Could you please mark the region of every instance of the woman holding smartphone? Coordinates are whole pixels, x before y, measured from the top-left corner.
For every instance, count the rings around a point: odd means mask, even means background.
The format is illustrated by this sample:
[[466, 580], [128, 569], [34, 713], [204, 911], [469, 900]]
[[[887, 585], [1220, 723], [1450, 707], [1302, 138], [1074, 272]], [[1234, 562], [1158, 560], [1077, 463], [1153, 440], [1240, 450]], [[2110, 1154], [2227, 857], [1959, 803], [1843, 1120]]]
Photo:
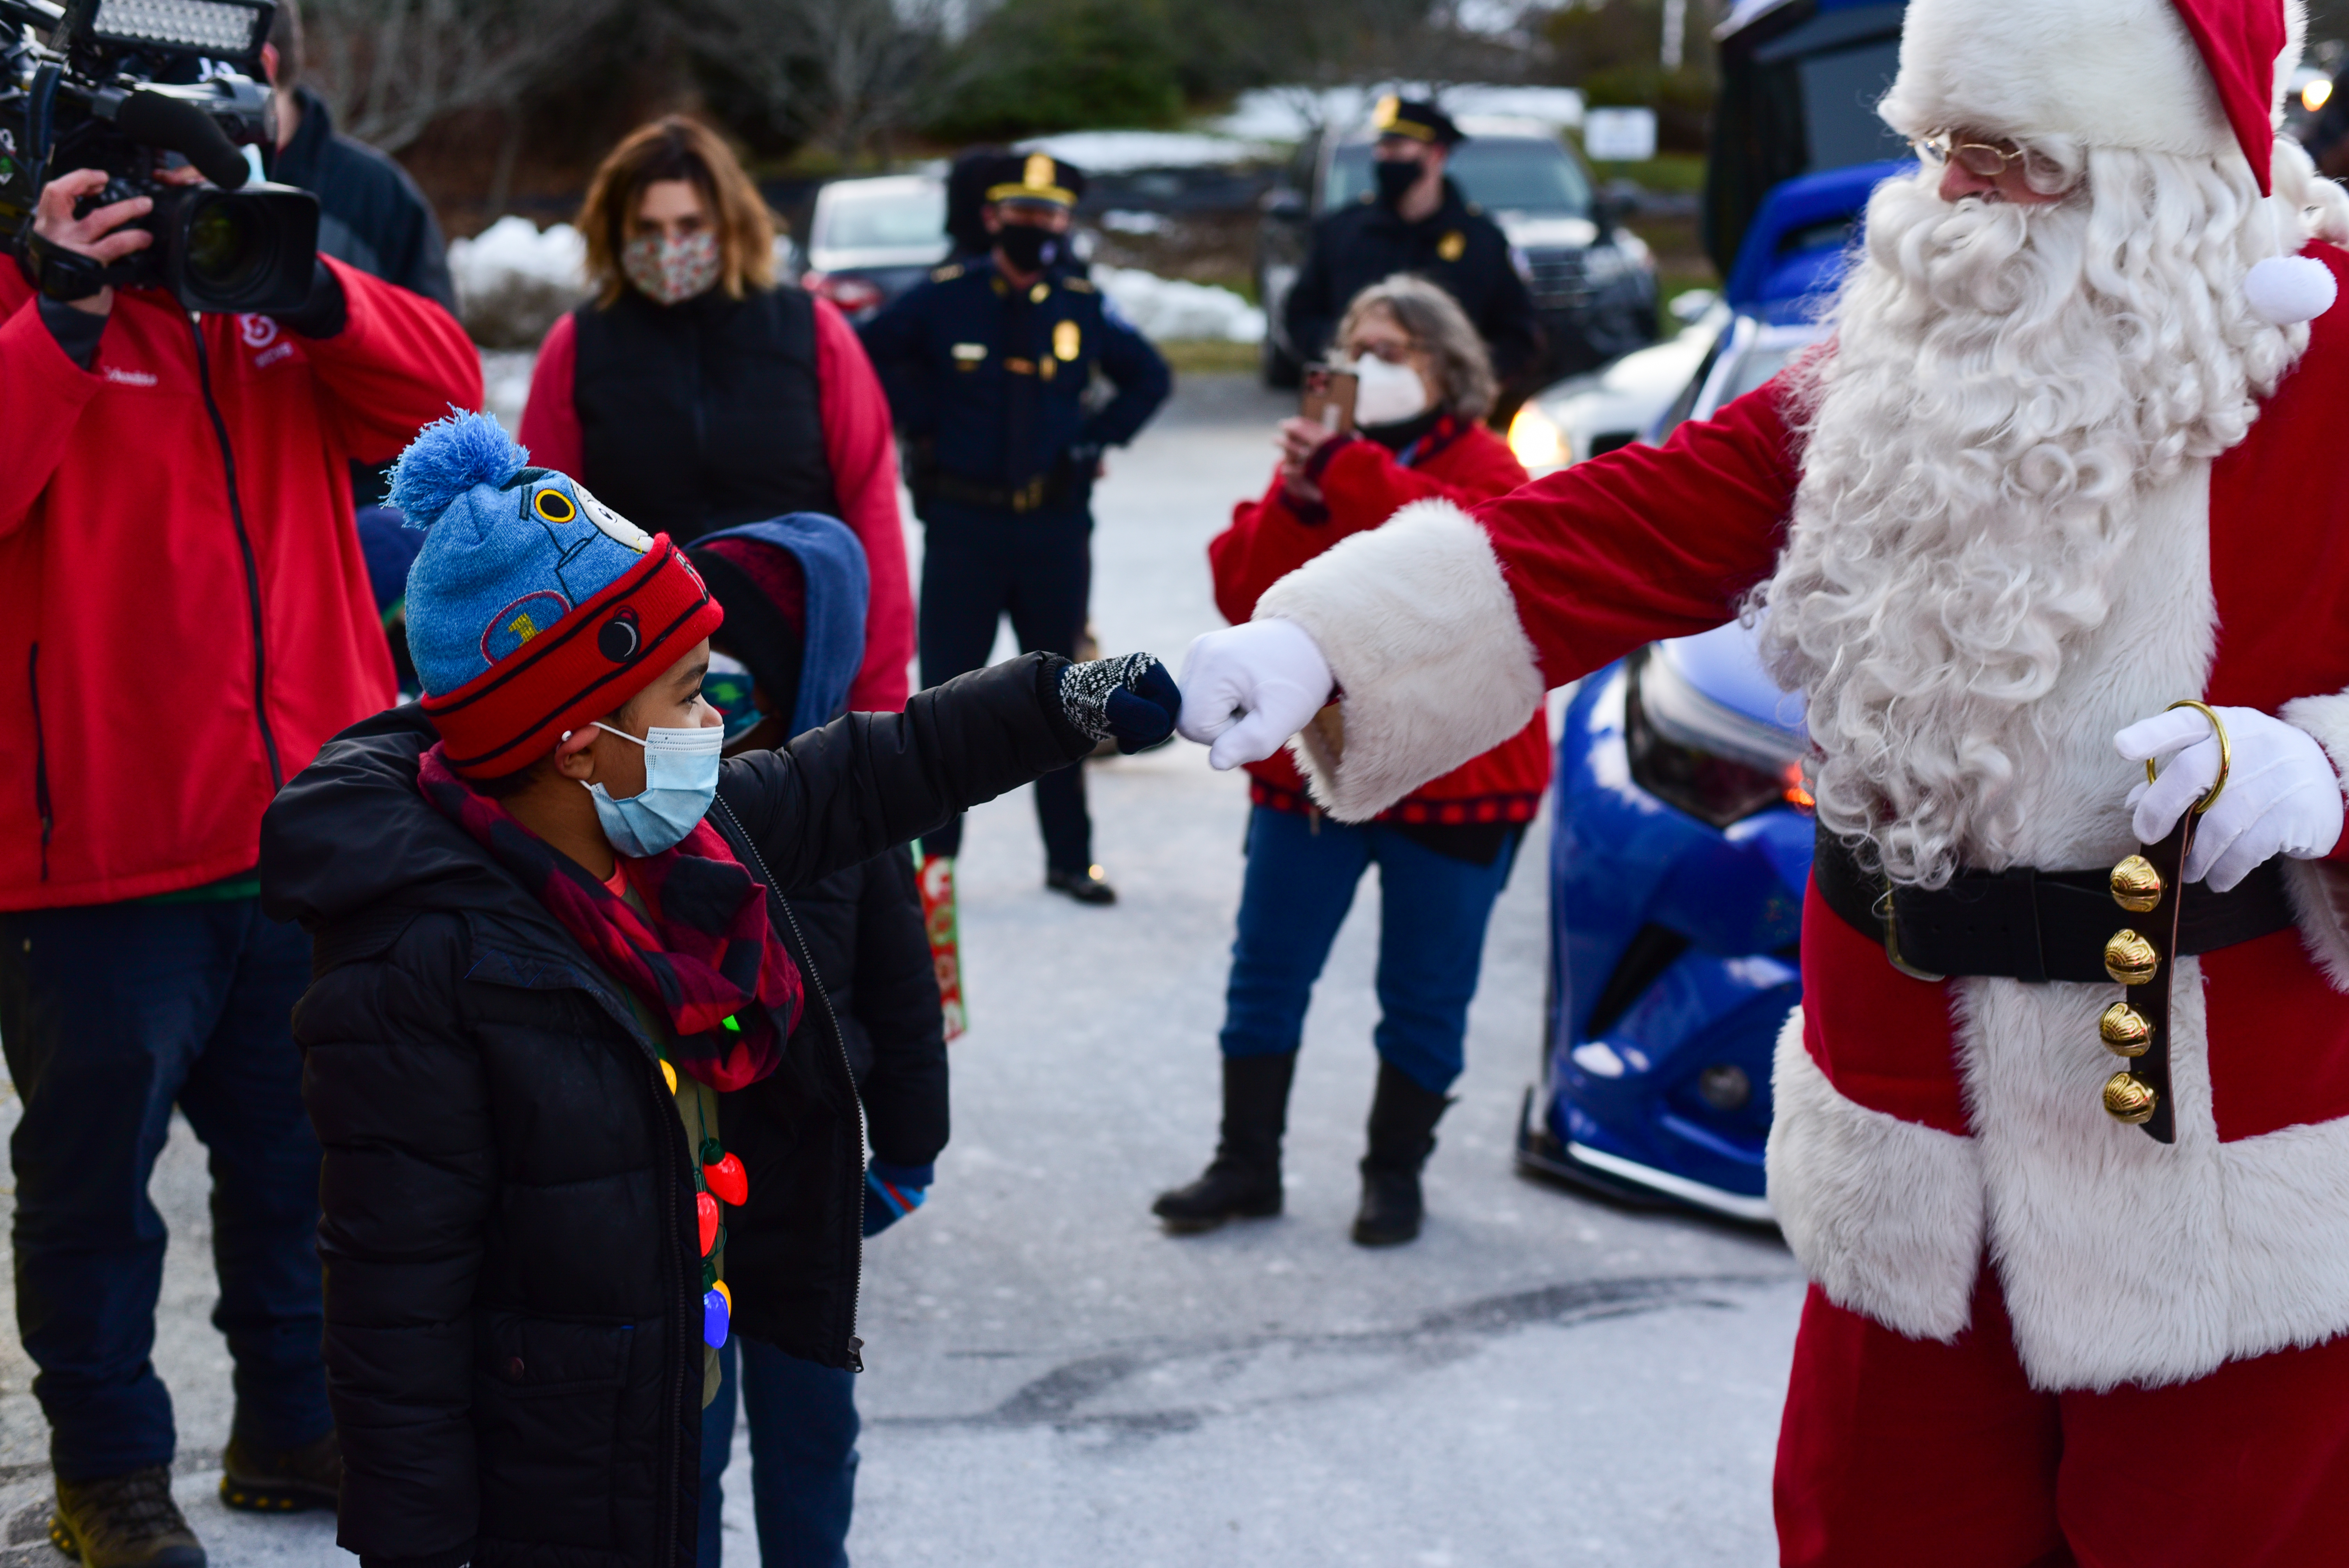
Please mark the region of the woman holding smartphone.
[[[1253, 764], [1247, 868], [1222, 1035], [1224, 1108], [1220, 1149], [1199, 1180], [1160, 1196], [1153, 1211], [1175, 1233], [1281, 1212], [1279, 1145], [1309, 995], [1367, 866], [1379, 865], [1381, 894], [1377, 1080], [1353, 1240], [1367, 1246], [1403, 1243], [1417, 1235], [1423, 1209], [1419, 1180], [1449, 1088], [1462, 1069], [1464, 1030], [1488, 918], [1550, 776], [1544, 715], [1537, 708], [1516, 737], [1426, 785], [1371, 822], [1341, 824], [1320, 813], [1286, 752]], [[1505, 443], [1480, 423], [1496, 392], [1486, 348], [1457, 304], [1436, 284], [1400, 273], [1362, 291], [1349, 305], [1332, 355], [1356, 377], [1350, 423], [1292, 418], [1278, 428], [1279, 466], [1265, 495], [1236, 506], [1232, 525], [1208, 547], [1218, 607], [1235, 625], [1247, 621], [1271, 583], [1350, 535], [1380, 527], [1408, 503], [1437, 497], [1467, 507], [1517, 487], [1528, 478]]]
[[847, 700], [851, 711], [895, 711], [905, 705], [916, 623], [896, 496], [897, 463], [887, 400], [854, 332], [833, 305], [776, 276], [776, 220], [728, 145], [703, 124], [669, 115], [631, 131], [596, 170], [577, 220], [595, 296], [556, 322], [543, 345], [518, 435], [536, 463], [575, 475], [608, 507], [684, 546], [707, 532], [802, 511], [839, 518], [859, 537], [870, 566], [871, 592], [864, 653]]

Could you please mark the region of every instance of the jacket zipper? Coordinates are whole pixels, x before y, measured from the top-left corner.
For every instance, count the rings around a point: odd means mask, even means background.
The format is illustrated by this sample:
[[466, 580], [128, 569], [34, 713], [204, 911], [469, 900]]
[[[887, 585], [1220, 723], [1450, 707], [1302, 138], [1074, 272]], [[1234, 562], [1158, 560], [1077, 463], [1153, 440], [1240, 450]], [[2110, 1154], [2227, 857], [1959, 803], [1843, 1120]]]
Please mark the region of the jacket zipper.
[[54, 830], [54, 816], [46, 764], [46, 742], [37, 678], [38, 642], [32, 644], [27, 660], [35, 757], [34, 779], [35, 800], [39, 826], [39, 880], [46, 882], [49, 877], [48, 851]]
[[202, 334], [201, 315], [191, 311], [189, 315], [202, 397], [223, 462], [228, 501], [240, 548], [246, 583], [254, 647], [254, 696], [256, 721], [264, 749], [274, 793], [282, 789], [285, 781], [277, 745], [266, 712], [265, 671], [263, 601], [255, 552], [242, 508], [233, 454], [224, 420], [215, 399], [211, 376], [208, 348]]
[[836, 1014], [824, 985], [812, 961], [811, 950], [791, 906], [780, 892], [755, 843], [722, 797], [713, 797], [713, 805], [726, 812], [727, 820], [748, 851], [776, 906], [780, 908], [800, 951], [795, 959], [824, 1007], [856, 1119], [855, 1149], [857, 1171], [850, 1190], [857, 1201], [857, 1211], [848, 1230], [852, 1259], [849, 1330], [845, 1346], [848, 1371], [861, 1374], [864, 1369], [861, 1357], [862, 1341], [856, 1332], [861, 1304], [862, 1202], [864, 1181], [863, 1153], [866, 1146], [867, 1130], [854, 1069]]

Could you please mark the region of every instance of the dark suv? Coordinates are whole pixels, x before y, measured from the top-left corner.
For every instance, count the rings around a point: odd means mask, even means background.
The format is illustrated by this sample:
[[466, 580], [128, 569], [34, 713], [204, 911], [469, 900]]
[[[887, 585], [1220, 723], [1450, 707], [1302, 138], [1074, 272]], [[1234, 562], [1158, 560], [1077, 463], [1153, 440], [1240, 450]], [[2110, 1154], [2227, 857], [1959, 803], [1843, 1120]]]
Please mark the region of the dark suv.
[[[1541, 316], [1547, 338], [1547, 361], [1536, 381], [1588, 370], [1658, 337], [1656, 267], [1647, 246], [1620, 223], [1575, 152], [1540, 121], [1470, 117], [1459, 121], [1469, 139], [1454, 148], [1446, 172], [1468, 201], [1492, 217], [1506, 233]], [[1263, 204], [1256, 264], [1258, 296], [1268, 317], [1263, 363], [1268, 385], [1294, 386], [1299, 367], [1284, 325], [1286, 301], [1311, 242], [1313, 219], [1360, 200], [1375, 185], [1371, 166], [1374, 132], [1365, 128], [1309, 139]]]

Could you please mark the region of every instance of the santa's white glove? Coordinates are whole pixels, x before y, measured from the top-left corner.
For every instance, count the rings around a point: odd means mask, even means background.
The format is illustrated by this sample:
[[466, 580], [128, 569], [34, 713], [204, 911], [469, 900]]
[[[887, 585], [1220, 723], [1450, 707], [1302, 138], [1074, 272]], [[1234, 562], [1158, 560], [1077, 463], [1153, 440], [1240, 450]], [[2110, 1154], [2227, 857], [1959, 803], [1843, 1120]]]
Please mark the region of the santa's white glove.
[[1268, 758], [1325, 707], [1335, 684], [1329, 665], [1311, 635], [1293, 621], [1268, 617], [1199, 636], [1189, 645], [1180, 681], [1183, 698], [1177, 728], [1186, 738], [1211, 746], [1209, 762], [1219, 770]]
[[[2305, 731], [2254, 708], [2219, 708], [2232, 752], [2227, 781], [2215, 804], [2199, 819], [2182, 873], [2186, 882], [2205, 882], [2213, 892], [2228, 892], [2258, 866], [2277, 854], [2309, 860], [2328, 854], [2340, 838], [2344, 817], [2342, 781], [2322, 747]], [[2177, 708], [2132, 725], [2115, 736], [2119, 753], [2132, 762], [2164, 758], [2157, 782], [2137, 784], [2128, 793], [2135, 833], [2146, 844], [2161, 841], [2218, 779], [2220, 747], [2206, 717], [2193, 708]]]

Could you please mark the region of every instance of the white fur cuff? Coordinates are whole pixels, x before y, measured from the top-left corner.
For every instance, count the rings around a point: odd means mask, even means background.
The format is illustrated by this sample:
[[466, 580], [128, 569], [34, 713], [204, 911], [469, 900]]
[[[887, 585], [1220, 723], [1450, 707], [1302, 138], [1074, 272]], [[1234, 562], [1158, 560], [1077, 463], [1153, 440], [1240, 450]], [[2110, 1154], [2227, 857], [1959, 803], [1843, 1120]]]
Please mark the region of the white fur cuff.
[[1407, 505], [1379, 529], [1351, 536], [1275, 583], [1260, 599], [1255, 614], [1295, 621], [1315, 639], [1343, 692], [1340, 736], [1310, 725], [1291, 744], [1317, 800], [1339, 821], [1365, 821], [1423, 784], [1516, 734], [1540, 705], [1546, 686], [1490, 541], [1464, 511], [1444, 500], [1423, 500]]
[[1861, 1106], [1839, 1094], [1814, 1062], [1803, 1039], [1803, 1009], [1796, 1007], [1778, 1037], [1774, 1072], [1775, 1119], [1766, 1150], [1767, 1191], [1786, 1241], [1808, 1274], [1836, 1304], [1913, 1337], [1951, 1341], [1970, 1325], [1972, 1295], [1983, 1255], [1984, 1218], [1982, 1174], [1973, 1141]]

